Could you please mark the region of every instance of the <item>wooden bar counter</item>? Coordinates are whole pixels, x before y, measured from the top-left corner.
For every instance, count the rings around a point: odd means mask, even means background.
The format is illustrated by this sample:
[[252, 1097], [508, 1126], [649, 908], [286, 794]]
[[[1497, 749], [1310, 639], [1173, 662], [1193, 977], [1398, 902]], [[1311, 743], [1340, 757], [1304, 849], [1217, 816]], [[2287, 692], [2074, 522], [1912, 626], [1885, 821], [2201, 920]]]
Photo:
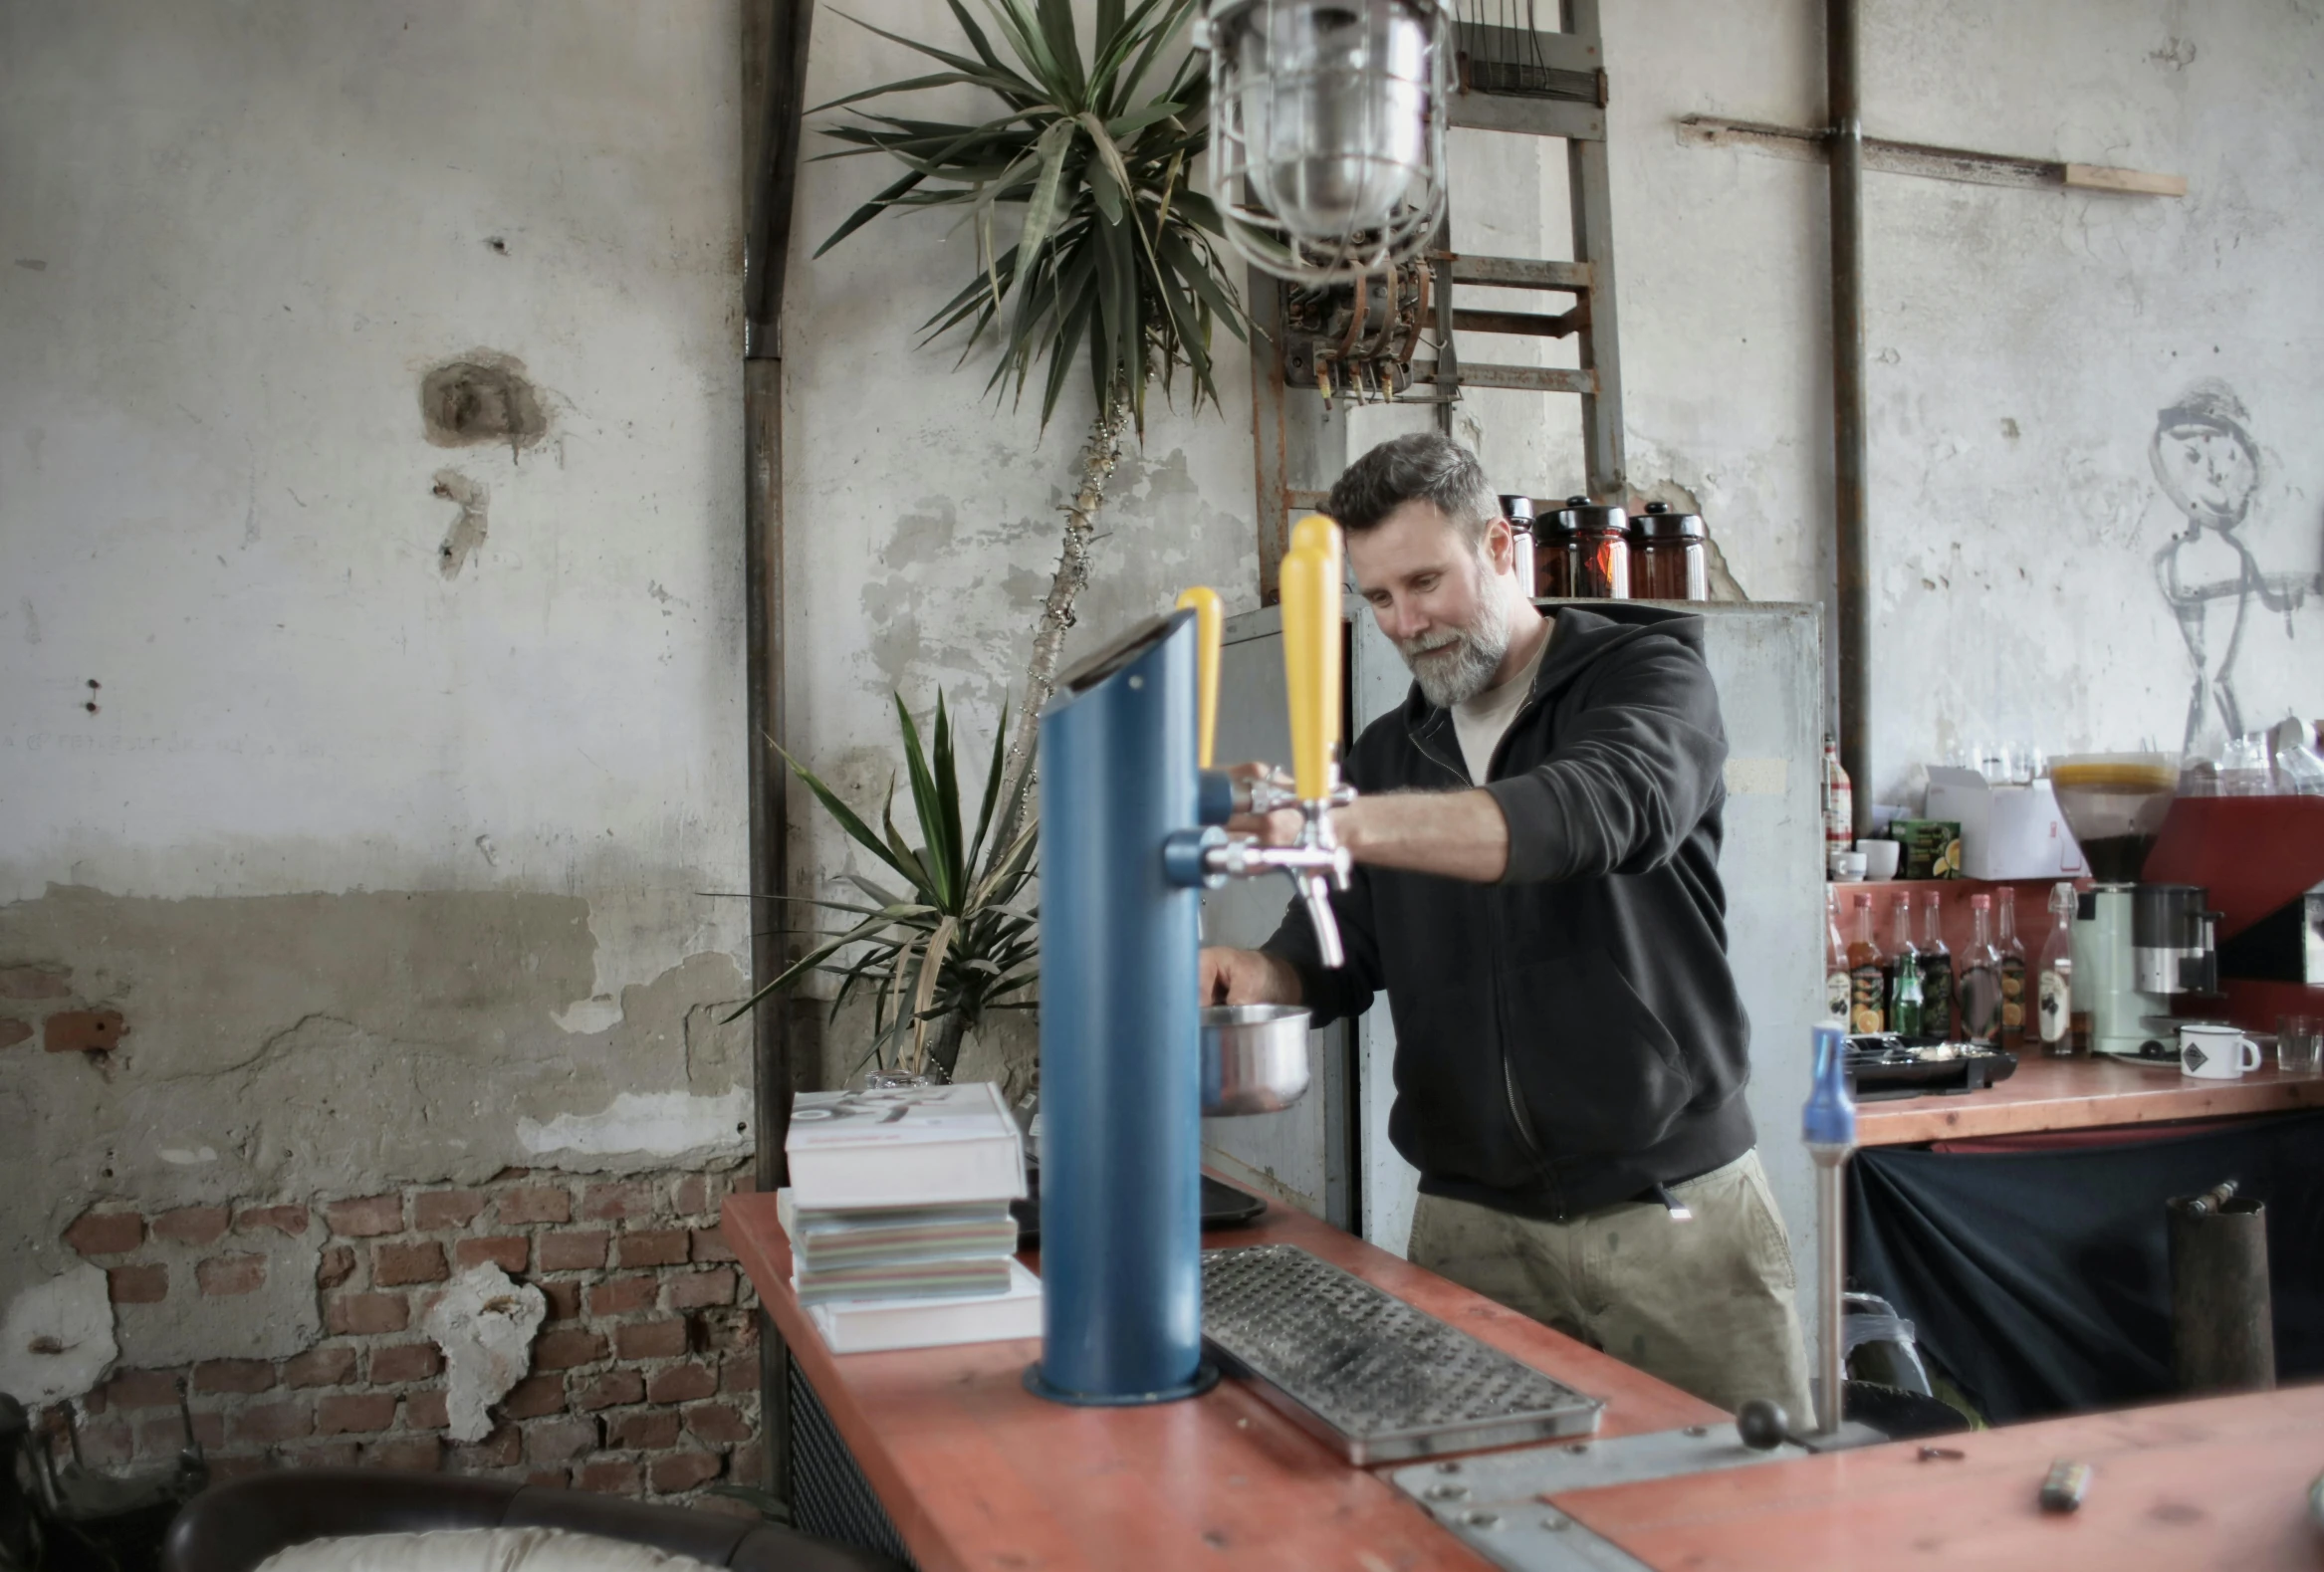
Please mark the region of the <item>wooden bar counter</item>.
[[[1148, 1408], [1078, 1409], [1044, 1402], [1022, 1388], [1022, 1372], [1040, 1356], [1038, 1339], [834, 1357], [790, 1291], [791, 1255], [770, 1195], [738, 1195], [726, 1201], [723, 1234], [923, 1572], [1064, 1569], [1330, 1568], [1353, 1572], [1483, 1572], [1488, 1566], [1385, 1481], [1347, 1463], [1232, 1379], [1198, 1399]], [[1602, 1437], [1726, 1421], [1721, 1411], [1484, 1298], [1294, 1211], [1275, 1206], [1253, 1226], [1208, 1235], [1206, 1245], [1293, 1242], [1581, 1391], [1606, 1400]]]
[[[1038, 1340], [842, 1356], [829, 1354], [789, 1289], [790, 1256], [771, 1196], [739, 1195], [727, 1200], [723, 1228], [800, 1365], [923, 1572], [1126, 1572], [1203, 1567], [1388, 1572], [1490, 1572], [1490, 1566], [1372, 1471], [1350, 1466], [1232, 1379], [1197, 1400], [1150, 1408], [1074, 1410], [1034, 1399], [1020, 1384]], [[1910, 1442], [1724, 1471], [1555, 1494], [1543, 1503], [1602, 1535], [1646, 1568], [1703, 1572], [1848, 1572], [1887, 1567], [2066, 1569], [2312, 1568], [2324, 1564], [2324, 1539], [2306, 1519], [2306, 1489], [2324, 1462], [2324, 1387], [2094, 1414], [1940, 1439], [1936, 1456]], [[1254, 1227], [1212, 1234], [1206, 1243], [1291, 1242], [1315, 1252], [1549, 1374], [1608, 1401], [1599, 1437], [1729, 1422], [1717, 1410], [1472, 1293], [1297, 1213], [1277, 1206]], [[2091, 1463], [2094, 1480], [2078, 1513], [2044, 1514], [2035, 1503], [2043, 1473], [2059, 1458]]]
[[2013, 1076], [1977, 1092], [1859, 1103], [1859, 1145], [1888, 1146], [1976, 1137], [2238, 1117], [2324, 1107], [2324, 1075], [2286, 1076], [2270, 1065], [2233, 1080], [2207, 1080], [2184, 1075], [2175, 1062], [2144, 1063], [2109, 1058], [2051, 1058], [2024, 1053]]

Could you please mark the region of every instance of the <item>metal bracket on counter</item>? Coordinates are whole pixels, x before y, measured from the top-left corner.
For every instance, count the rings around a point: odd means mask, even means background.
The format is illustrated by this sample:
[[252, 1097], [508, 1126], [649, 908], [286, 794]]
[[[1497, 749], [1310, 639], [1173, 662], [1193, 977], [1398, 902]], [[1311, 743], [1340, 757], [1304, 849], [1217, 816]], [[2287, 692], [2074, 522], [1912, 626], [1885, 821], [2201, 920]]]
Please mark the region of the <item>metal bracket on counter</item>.
[[1743, 1466], [1808, 1456], [1808, 1449], [1786, 1442], [1762, 1452], [1743, 1445], [1733, 1426], [1720, 1425], [1554, 1445], [1401, 1467], [1383, 1475], [1477, 1553], [1508, 1572], [1648, 1572], [1643, 1563], [1548, 1502], [1566, 1492]]

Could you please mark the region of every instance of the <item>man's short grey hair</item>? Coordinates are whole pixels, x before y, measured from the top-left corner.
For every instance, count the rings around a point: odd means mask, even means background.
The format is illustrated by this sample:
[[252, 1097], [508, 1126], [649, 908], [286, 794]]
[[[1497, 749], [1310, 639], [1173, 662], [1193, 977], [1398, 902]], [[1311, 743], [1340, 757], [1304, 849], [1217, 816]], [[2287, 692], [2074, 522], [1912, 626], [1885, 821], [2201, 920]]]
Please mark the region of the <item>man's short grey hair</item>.
[[1418, 499], [1431, 503], [1460, 529], [1473, 548], [1481, 544], [1491, 523], [1501, 516], [1499, 501], [1476, 454], [1443, 435], [1425, 431], [1396, 437], [1373, 447], [1343, 473], [1330, 492], [1325, 511], [1346, 532], [1357, 535], [1376, 527], [1400, 506]]

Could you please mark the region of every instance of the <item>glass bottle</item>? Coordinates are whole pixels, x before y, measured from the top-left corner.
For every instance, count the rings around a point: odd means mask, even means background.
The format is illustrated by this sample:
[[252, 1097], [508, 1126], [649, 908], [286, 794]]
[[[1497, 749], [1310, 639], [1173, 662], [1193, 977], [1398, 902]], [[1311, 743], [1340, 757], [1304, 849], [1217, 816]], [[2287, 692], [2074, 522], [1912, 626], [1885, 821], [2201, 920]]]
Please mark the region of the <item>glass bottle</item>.
[[1852, 792], [1851, 783], [1839, 760], [1834, 739], [1827, 735], [1824, 741], [1824, 768], [1823, 808], [1827, 870], [1833, 868], [1833, 854], [1851, 849], [1854, 834]]
[[2024, 1044], [2028, 1000], [2026, 994], [2027, 960], [2024, 948], [2016, 936], [2014, 918], [2015, 890], [2003, 889], [1998, 894], [1998, 935], [1996, 946], [2000, 964], [2001, 997], [1999, 1044], [2007, 1051], [2019, 1052]]
[[1980, 893], [1971, 896], [1974, 929], [1973, 942], [1960, 959], [1958, 998], [1963, 1033], [1968, 1040], [1991, 1045], [1996, 1042], [2001, 1020], [2001, 958], [1991, 942], [1990, 895]]
[[1536, 551], [1537, 594], [1544, 598], [1565, 598], [1577, 595], [1575, 587], [1578, 548], [1573, 523], [1564, 510], [1553, 510], [1545, 514], [1536, 513], [1534, 528]]
[[1504, 519], [1508, 521], [1511, 535], [1512, 570], [1524, 595], [1530, 599], [1538, 595], [1534, 511], [1530, 497], [1519, 495], [1503, 495], [1498, 498]]
[[1953, 957], [1942, 936], [1942, 900], [1940, 892], [1933, 890], [1922, 893], [1922, 936], [1919, 946], [1924, 1034], [1938, 1041], [1949, 1041], [1955, 1036], [1956, 1020], [1955, 979]]
[[1911, 935], [1911, 908], [1909, 895], [1899, 893], [1892, 902], [1891, 944], [1886, 959], [1888, 994], [1888, 1030], [1910, 1039], [1924, 1035], [1924, 1003], [1919, 954]]
[[1573, 530], [1576, 550], [1572, 594], [1578, 598], [1631, 599], [1630, 549], [1627, 512], [1618, 505], [1596, 505], [1587, 496], [1573, 496], [1560, 514]]
[[1673, 513], [1665, 503], [1655, 501], [1631, 521], [1631, 589], [1636, 598], [1699, 601], [1708, 599], [1706, 540], [1707, 533], [1700, 515]]
[[1846, 953], [1851, 982], [1850, 1029], [1854, 1034], [1878, 1033], [1885, 1029], [1885, 977], [1880, 949], [1874, 938], [1873, 897], [1868, 891], [1854, 895], [1855, 931]]
[[1826, 1016], [1830, 1021], [1840, 1024], [1844, 1030], [1849, 1028], [1850, 1014], [1851, 983], [1848, 947], [1841, 934], [1835, 893], [1827, 887], [1826, 984]]
[[2037, 984], [2037, 1008], [2038, 1035], [2046, 1054], [2059, 1057], [2072, 1056], [2076, 1050], [2072, 1022], [2072, 923], [2077, 904], [2074, 886], [2069, 881], [2054, 884], [2048, 903], [2052, 926], [2039, 956]]

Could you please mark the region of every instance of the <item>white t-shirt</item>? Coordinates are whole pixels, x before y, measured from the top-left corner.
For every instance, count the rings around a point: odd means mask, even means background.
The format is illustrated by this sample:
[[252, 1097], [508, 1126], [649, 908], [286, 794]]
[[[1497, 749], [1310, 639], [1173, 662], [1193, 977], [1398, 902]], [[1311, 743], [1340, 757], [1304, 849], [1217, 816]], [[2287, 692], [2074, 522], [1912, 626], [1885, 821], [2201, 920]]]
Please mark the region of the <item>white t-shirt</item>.
[[1537, 671], [1556, 634], [1553, 617], [1533, 654], [1523, 667], [1504, 682], [1453, 708], [1452, 715], [1459, 744], [1472, 782], [1480, 786], [1486, 783], [1493, 757], [1504, 736], [1528, 697]]

